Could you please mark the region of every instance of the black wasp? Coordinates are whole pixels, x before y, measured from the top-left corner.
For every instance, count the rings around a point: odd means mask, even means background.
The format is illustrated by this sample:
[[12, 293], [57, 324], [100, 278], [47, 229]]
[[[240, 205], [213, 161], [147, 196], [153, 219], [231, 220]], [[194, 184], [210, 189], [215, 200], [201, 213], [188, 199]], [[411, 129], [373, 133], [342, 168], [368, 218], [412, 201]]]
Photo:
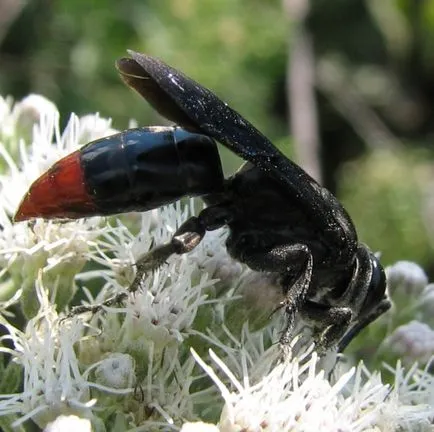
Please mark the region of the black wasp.
[[[229, 234], [226, 244], [229, 255], [254, 270], [277, 274], [285, 299], [282, 305], [286, 310], [287, 324], [280, 341], [288, 344], [296, 313], [312, 326], [319, 347], [323, 349], [336, 346], [341, 350], [359, 331], [386, 311], [391, 306], [386, 294], [386, 280], [383, 268], [373, 253], [365, 246], [358, 243], [357, 234], [350, 217], [335, 197], [279, 151], [271, 142], [246, 120], [207, 89], [156, 58], [130, 51], [131, 58], [122, 58], [117, 63], [118, 70], [125, 83], [139, 93], [163, 116], [178, 125], [173, 127], [153, 127], [132, 129], [92, 142], [59, 161], [31, 186], [15, 216], [16, 222], [35, 217], [52, 218], [79, 218], [92, 215], [106, 215], [132, 211], [147, 211], [189, 195], [201, 196], [208, 206], [196, 217], [192, 217], [180, 226], [169, 244], [158, 246], [142, 259], [137, 272], [141, 274], [162, 264], [170, 255], [188, 253], [198, 245], [207, 232], [228, 225]], [[214, 139], [247, 161], [238, 172], [228, 179], [223, 178], [221, 163]]]

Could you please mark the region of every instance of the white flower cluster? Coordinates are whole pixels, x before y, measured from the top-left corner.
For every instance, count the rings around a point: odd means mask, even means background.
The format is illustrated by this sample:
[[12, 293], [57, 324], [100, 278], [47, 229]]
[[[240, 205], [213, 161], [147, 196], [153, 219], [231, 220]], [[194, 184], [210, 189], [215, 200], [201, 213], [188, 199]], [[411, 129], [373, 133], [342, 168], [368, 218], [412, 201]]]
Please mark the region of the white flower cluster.
[[[370, 374], [362, 364], [341, 375], [334, 384], [326, 378], [323, 371], [318, 372], [316, 353], [309, 350], [299, 358], [290, 359], [271, 368], [258, 383], [250, 383], [247, 376], [242, 384], [227, 370], [226, 365], [216, 356], [211, 353], [211, 358], [229, 377], [234, 391], [230, 391], [211, 368], [195, 355], [196, 359], [217, 384], [225, 401], [225, 405], [217, 425], [207, 424], [202, 430], [226, 432], [249, 431], [292, 431], [296, 432], [315, 431], [371, 431], [430, 430], [430, 418], [434, 411], [421, 396], [419, 390], [422, 386], [428, 386], [427, 399], [434, 395], [433, 378], [428, 372], [414, 369], [411, 375], [401, 380], [397, 379], [393, 387], [382, 383], [379, 373]], [[200, 430], [197, 423], [188, 423], [182, 428], [182, 432]], [[399, 378], [403, 373], [402, 368], [397, 368], [394, 375]]]
[[421, 267], [414, 263], [406, 261], [400, 261], [386, 269], [389, 291], [395, 303], [394, 311], [389, 316], [389, 327], [395, 329], [384, 342], [383, 347], [397, 356], [406, 364], [411, 366], [414, 362], [429, 363], [434, 357], [434, 321], [433, 317], [434, 303], [434, 285], [428, 283], [427, 276]]
[[[14, 106], [0, 98], [0, 137], [4, 137], [0, 144], [0, 155], [2, 159], [3, 173], [0, 177], [0, 225], [2, 229], [0, 233], [0, 265], [3, 275], [7, 273], [13, 282], [10, 288], [20, 287], [23, 291], [20, 300], [23, 312], [28, 317], [33, 316], [39, 308], [34, 295], [34, 283], [42, 269], [44, 286], [52, 292], [56, 303], [62, 308], [67, 305], [75, 293], [74, 277], [83, 268], [93, 241], [106, 229], [100, 227], [100, 218], [81, 220], [62, 224], [39, 220], [32, 223], [13, 224], [12, 218], [21, 200], [32, 182], [50, 167], [56, 160], [78, 148], [90, 138], [96, 139], [95, 130], [102, 135], [113, 133], [109, 121], [102, 119], [95, 115], [82, 118], [72, 115], [63, 133], [59, 129], [59, 115], [55, 106], [50, 102], [40, 96], [32, 95]], [[25, 124], [24, 137], [29, 128], [32, 130], [30, 144], [19, 134]], [[8, 294], [0, 291], [0, 302]], [[13, 158], [19, 160], [18, 165]]]
[[[145, 276], [136, 292], [126, 292], [135, 277], [135, 263], [154, 246], [167, 242], [182, 222], [195, 212], [196, 203], [176, 204], [143, 214], [130, 214], [109, 218], [97, 217], [65, 222], [38, 220], [13, 224], [12, 219], [22, 197], [32, 182], [56, 160], [92, 140], [113, 133], [110, 122], [95, 115], [79, 118], [73, 115], [63, 132], [59, 131], [57, 107], [42, 97], [33, 95], [16, 104], [0, 98], [0, 324], [4, 330], [0, 340], [0, 430], [33, 430], [34, 424], [46, 431], [154, 430], [211, 431], [366, 431], [429, 430], [433, 417], [434, 383], [427, 369], [412, 368], [407, 374], [401, 366], [389, 371], [395, 381], [393, 385], [383, 384], [379, 373], [370, 374], [363, 365], [341, 372], [326, 373], [312, 348], [295, 353], [285, 360], [277, 344], [281, 313], [270, 314], [282, 297], [272, 275], [254, 274], [229, 258], [224, 247], [225, 230], [207, 233], [203, 242], [190, 254], [171, 257], [166, 264]], [[119, 293], [125, 293], [124, 301], [104, 306], [96, 313], [69, 314], [71, 307], [81, 303], [96, 305]], [[421, 290], [428, 298], [430, 294], [423, 281]], [[206, 365], [214, 362], [220, 373]]]

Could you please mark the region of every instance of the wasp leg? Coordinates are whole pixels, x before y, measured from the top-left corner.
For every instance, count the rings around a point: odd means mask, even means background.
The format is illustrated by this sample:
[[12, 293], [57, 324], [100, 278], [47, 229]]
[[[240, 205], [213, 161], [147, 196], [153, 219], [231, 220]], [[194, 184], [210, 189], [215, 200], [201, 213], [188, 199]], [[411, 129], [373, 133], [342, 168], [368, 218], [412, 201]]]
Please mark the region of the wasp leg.
[[311, 301], [307, 301], [302, 309], [302, 317], [307, 323], [311, 324], [314, 330], [314, 338], [318, 352], [324, 352], [329, 348], [335, 346], [347, 331], [351, 322], [353, 313], [350, 307], [331, 307], [315, 303]]
[[[384, 271], [378, 263], [378, 261], [365, 246], [359, 245], [356, 256], [353, 275], [348, 287], [345, 291], [337, 300], [338, 305], [351, 308], [353, 316], [352, 322], [347, 326], [346, 331], [342, 336], [342, 340], [336, 341], [340, 352], [344, 349], [357, 334], [365, 327], [389, 309], [391, 305], [387, 295]], [[379, 283], [383, 278], [385, 283]]]
[[84, 305], [76, 306], [72, 307], [66, 316], [66, 318], [71, 318], [71, 317], [85, 313], [95, 314], [105, 307], [110, 307], [114, 305], [122, 303], [128, 296], [128, 292], [123, 292], [109, 298], [103, 302], [98, 304], [92, 305]]
[[95, 314], [105, 307], [109, 307], [120, 304], [127, 298], [129, 294], [137, 291], [140, 285], [140, 283], [145, 273], [152, 271], [160, 266], [175, 252], [172, 242], [156, 247], [141, 257], [136, 264], [137, 268], [136, 275], [133, 281], [128, 289], [113, 296], [101, 303], [93, 305], [82, 305], [73, 307], [66, 317], [71, 317], [76, 315], [90, 312], [90, 313]]
[[279, 246], [271, 249], [265, 252], [256, 251], [243, 251], [243, 261], [251, 268], [255, 270], [274, 272], [280, 273], [282, 277], [281, 282], [285, 297], [278, 308], [285, 308], [287, 323], [282, 333], [280, 340], [281, 346], [287, 346], [291, 340], [291, 332], [294, 326], [295, 318], [295, 314], [303, 308], [307, 292], [309, 288], [312, 276], [313, 264], [313, 258], [308, 246], [301, 244]]
[[191, 217], [180, 226], [173, 236], [170, 242], [156, 247], [140, 257], [136, 264], [136, 276], [129, 289], [130, 292], [135, 292], [139, 287], [142, 279], [144, 275], [158, 268], [166, 262], [171, 255], [176, 254], [183, 254], [192, 251], [202, 240], [206, 232], [206, 228], [199, 217]]
[[313, 267], [313, 258], [308, 248], [303, 245], [294, 245], [301, 248], [297, 249], [294, 248], [291, 252], [296, 256], [298, 255], [298, 259], [307, 258], [303, 267], [296, 280], [285, 277], [281, 285], [287, 290], [283, 304], [287, 318], [287, 323], [280, 338], [280, 342], [281, 346], [285, 347], [289, 346], [291, 339], [291, 333], [293, 329], [295, 321], [295, 314], [303, 309], [307, 293], [311, 282]]
[[232, 220], [232, 216], [233, 212], [231, 208], [225, 205], [216, 205], [205, 208], [197, 217], [191, 217], [183, 223], [175, 233], [169, 243], [156, 247], [146, 254], [142, 256], [136, 264], [137, 266], [136, 276], [129, 290], [133, 292], [137, 290], [144, 275], [164, 264], [171, 255], [176, 254], [180, 255], [192, 251], [202, 240], [206, 232], [220, 228]]
[[[384, 313], [392, 306], [385, 289], [385, 283], [376, 283], [377, 278], [385, 277], [382, 269], [375, 265], [366, 247], [359, 246], [356, 259], [358, 263], [351, 282], [345, 293], [343, 300], [356, 305], [357, 318], [339, 343], [338, 348], [339, 352], [342, 352], [355, 336], [368, 325]], [[362, 269], [368, 265], [371, 265], [372, 276], [370, 272]]]
[[317, 333], [316, 337], [319, 349], [325, 350], [336, 345], [340, 353], [360, 331], [390, 308], [391, 304], [385, 291], [385, 284], [378, 284], [375, 279], [384, 277], [383, 270], [379, 271], [367, 248], [359, 245], [357, 252], [352, 278], [344, 291], [338, 297], [333, 299], [333, 306], [322, 305], [311, 302], [307, 302], [303, 308], [304, 318], [312, 323]]
[[355, 337], [367, 326], [374, 321], [384, 313], [390, 309], [391, 305], [390, 301], [385, 298], [378, 303], [374, 309], [370, 310], [367, 314], [360, 318], [359, 318], [358, 322], [345, 333], [341, 339], [338, 344], [338, 352], [342, 352], [352, 340]]
[[206, 232], [220, 228], [230, 221], [231, 221], [233, 212], [230, 206], [222, 205], [215, 205], [205, 208], [197, 217], [193, 216], [186, 220], [178, 229], [173, 236], [170, 242], [156, 247], [140, 257], [136, 264], [136, 275], [128, 290], [118, 294], [97, 305], [85, 305], [74, 307], [68, 315], [71, 316], [82, 313], [89, 312], [96, 313], [104, 307], [108, 307], [122, 302], [129, 294], [137, 291], [145, 274], [153, 271], [165, 263], [172, 254], [183, 254], [192, 251], [202, 240]]
[[74, 307], [68, 315], [71, 316], [87, 312], [96, 313], [105, 307], [109, 307], [123, 302], [129, 294], [137, 291], [145, 274], [153, 271], [165, 263], [171, 255], [187, 253], [195, 248], [200, 242], [205, 234], [205, 228], [198, 217], [191, 217], [181, 225], [172, 238], [170, 242], [156, 247], [145, 254], [136, 262], [136, 275], [128, 290], [115, 295], [101, 303], [96, 305], [83, 305]]
[[389, 309], [391, 306], [389, 299], [384, 299], [364, 315], [358, 318], [355, 324], [351, 327], [351, 322], [353, 319], [354, 313], [350, 307], [329, 307], [308, 301], [302, 309], [303, 317], [306, 321], [310, 322], [316, 330], [314, 337], [319, 352], [323, 352], [332, 347], [337, 345], [337, 351], [341, 353], [359, 332]]

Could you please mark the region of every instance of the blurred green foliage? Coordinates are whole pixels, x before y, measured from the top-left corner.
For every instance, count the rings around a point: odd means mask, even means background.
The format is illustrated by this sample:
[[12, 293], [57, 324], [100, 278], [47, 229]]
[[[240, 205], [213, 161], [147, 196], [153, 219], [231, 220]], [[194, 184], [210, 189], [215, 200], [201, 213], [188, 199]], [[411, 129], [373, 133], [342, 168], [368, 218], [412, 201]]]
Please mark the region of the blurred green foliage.
[[[1, 60], [5, 67], [0, 74], [1, 93], [10, 92], [19, 97], [31, 91], [42, 93], [57, 103], [63, 113], [76, 112], [80, 113], [100, 111], [102, 115], [114, 118], [118, 128], [127, 126], [130, 119], [135, 118], [142, 124], [155, 123], [156, 116], [143, 100], [126, 89], [119, 79], [113, 64], [116, 59], [125, 55], [128, 48], [158, 56], [213, 89], [255, 122], [266, 129], [273, 130], [266, 113], [270, 108], [270, 95], [285, 64], [286, 23], [277, 1], [253, 1], [249, 3], [250, 13], [246, 9], [247, 2], [240, 0], [202, 1], [186, 0], [153, 1], [131, 0], [120, 2], [114, 0], [96, 1], [79, 0], [74, 2], [62, 0], [51, 3], [39, 0], [40, 9], [23, 10], [23, 15], [30, 14], [44, 16], [35, 31], [35, 39], [27, 41], [29, 48], [20, 61], [24, 71], [15, 62], [18, 56], [11, 52]], [[20, 75], [27, 75], [28, 85], [23, 87]], [[281, 134], [285, 128], [281, 124]]]
[[430, 246], [427, 240], [427, 229], [425, 217], [429, 209], [422, 207], [430, 197], [425, 193], [425, 186], [429, 185], [430, 169], [426, 159], [426, 152], [413, 152], [403, 149], [393, 151], [387, 150], [377, 151], [345, 166], [342, 175], [342, 198], [358, 229], [359, 236], [375, 251], [379, 251], [385, 262], [392, 263], [399, 260], [412, 260], [427, 268], [430, 264]]

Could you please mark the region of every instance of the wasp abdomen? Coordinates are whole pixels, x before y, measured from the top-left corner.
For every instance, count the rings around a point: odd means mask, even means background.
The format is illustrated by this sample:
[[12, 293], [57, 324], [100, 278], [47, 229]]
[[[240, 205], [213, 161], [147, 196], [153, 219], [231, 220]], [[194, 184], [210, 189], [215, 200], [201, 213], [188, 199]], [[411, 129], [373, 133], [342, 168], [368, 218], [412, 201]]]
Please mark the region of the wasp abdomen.
[[207, 136], [192, 133], [180, 128], [166, 127], [132, 129], [94, 142], [82, 149], [81, 158], [88, 192], [101, 212], [110, 214], [131, 211], [145, 211], [168, 203], [187, 195], [199, 195], [220, 189], [223, 182], [223, 177], [220, 160], [215, 142]]
[[21, 204], [15, 217], [16, 221], [29, 219], [34, 217], [55, 218], [78, 218], [88, 216], [121, 213], [131, 211], [146, 211], [174, 201], [188, 195], [200, 195], [221, 190], [224, 181], [219, 154], [214, 140], [207, 136], [190, 132], [178, 127], [147, 127], [127, 130], [117, 134], [91, 142], [80, 150], [60, 160], [33, 184]]

